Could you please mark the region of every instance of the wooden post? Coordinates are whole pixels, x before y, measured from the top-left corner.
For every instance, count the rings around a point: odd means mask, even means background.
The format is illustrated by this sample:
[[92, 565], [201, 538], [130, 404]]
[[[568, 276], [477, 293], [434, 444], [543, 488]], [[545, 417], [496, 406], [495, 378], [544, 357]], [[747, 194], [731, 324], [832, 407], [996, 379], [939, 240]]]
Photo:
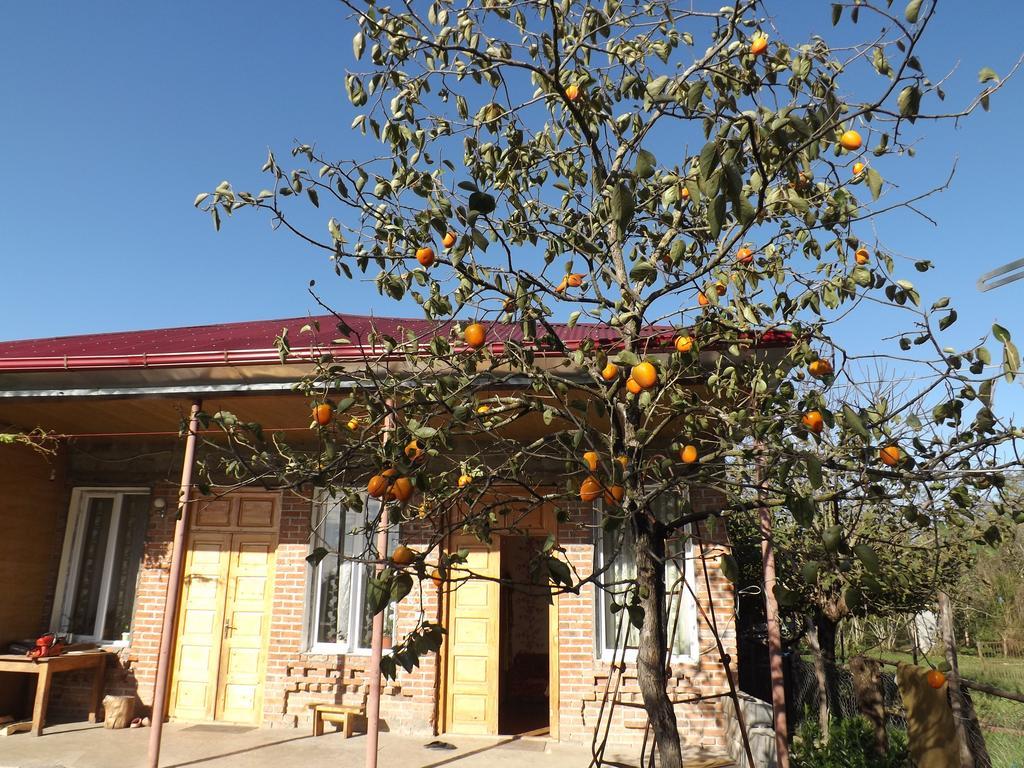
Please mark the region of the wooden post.
[[158, 768], [163, 724], [165, 715], [171, 659], [176, 631], [176, 625], [190, 511], [192, 478], [197, 434], [199, 429], [198, 418], [202, 403], [197, 398], [191, 406], [189, 429], [186, 439], [179, 494], [178, 513], [170, 561], [154, 693], [146, 768]]
[[[989, 763], [986, 753], [984, 760], [975, 761], [976, 753], [968, 739], [967, 721], [969, 714], [961, 688], [957, 656], [952, 604], [947, 593], [940, 591], [938, 597], [939, 622], [946, 660], [950, 668], [947, 679], [954, 725], [960, 744], [960, 752], [961, 768], [978, 768]], [[984, 751], [983, 743], [980, 750]]]

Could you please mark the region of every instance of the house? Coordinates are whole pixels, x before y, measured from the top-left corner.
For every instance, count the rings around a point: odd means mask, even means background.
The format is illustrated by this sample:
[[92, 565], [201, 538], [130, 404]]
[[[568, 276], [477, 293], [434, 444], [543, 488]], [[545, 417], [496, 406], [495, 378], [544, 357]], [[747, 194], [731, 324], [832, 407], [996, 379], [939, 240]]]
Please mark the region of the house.
[[[101, 644], [116, 653], [117, 667], [107, 674], [107, 692], [134, 694], [146, 708], [152, 704], [183, 455], [180, 426], [197, 398], [209, 414], [224, 409], [273, 429], [309, 432], [309, 399], [291, 389], [318, 350], [298, 345], [307, 318], [0, 343], [0, 427], [44, 430], [57, 436], [55, 455], [46, 456], [22, 446], [0, 446], [0, 646], [50, 630]], [[311, 522], [316, 519], [331, 551], [352, 555], [356, 522], [316, 488], [285, 491], [243, 488], [193, 501], [168, 700], [170, 718], [309, 728], [311, 702], [364, 703], [370, 624], [363, 609], [368, 565], [331, 554], [311, 567]], [[637, 754], [647, 723], [629, 654], [621, 672], [611, 665], [618, 619], [604, 594], [590, 587], [549, 601], [473, 578], [457, 588], [426, 585], [422, 608], [447, 629], [441, 652], [425, 656], [419, 667], [384, 685], [380, 714], [387, 729], [419, 733], [548, 733], [551, 738], [582, 743], [607, 736], [609, 747]], [[726, 673], [708, 621], [713, 615], [725, 654], [735, 662], [734, 594], [717, 566], [725, 543], [699, 528], [705, 557], [697, 557], [689, 540], [684, 575], [689, 587], [678, 594], [670, 689], [685, 742], [725, 752], [726, 721], [730, 714]], [[521, 536], [498, 536], [489, 548], [470, 540], [450, 542], [453, 548], [469, 546], [469, 565], [478, 573], [513, 577], [526, 571], [532, 537], [553, 535], [581, 576], [603, 566], [623, 578], [632, 567], [626, 544], [611, 563], [608, 537], [593, 527], [594, 506], [576, 500], [559, 511], [541, 510], [523, 523]], [[55, 679], [50, 713], [79, 714], [89, 681], [67, 674]], [[358, 335], [427, 323], [345, 316]], [[419, 608], [402, 602], [392, 618], [396, 638], [416, 622]], [[694, 509], [715, 509], [722, 501], [711, 488], [689, 488]], [[560, 326], [556, 329], [569, 346], [601, 329]], [[0, 687], [0, 713], [21, 699], [13, 680]], [[294, 345], [285, 363], [271, 341], [286, 327]], [[416, 521], [406, 524], [397, 537], [416, 547]], [[360, 354], [358, 343], [331, 350], [339, 359]], [[602, 706], [607, 693], [617, 706]]]

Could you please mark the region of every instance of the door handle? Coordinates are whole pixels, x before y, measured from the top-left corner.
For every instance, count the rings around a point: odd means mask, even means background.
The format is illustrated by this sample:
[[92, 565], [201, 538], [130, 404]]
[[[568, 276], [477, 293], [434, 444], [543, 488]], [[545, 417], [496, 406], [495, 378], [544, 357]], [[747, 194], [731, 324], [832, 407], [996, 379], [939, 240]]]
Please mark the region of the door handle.
[[235, 629], [236, 627], [228, 623], [225, 623], [224, 628], [224, 636], [226, 639], [229, 635], [229, 632]]

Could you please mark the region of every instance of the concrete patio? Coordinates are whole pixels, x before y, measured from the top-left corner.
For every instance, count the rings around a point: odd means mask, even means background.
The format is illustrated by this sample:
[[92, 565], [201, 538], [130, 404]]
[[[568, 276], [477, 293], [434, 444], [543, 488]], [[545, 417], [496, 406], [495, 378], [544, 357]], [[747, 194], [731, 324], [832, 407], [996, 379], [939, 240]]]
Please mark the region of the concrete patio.
[[[276, 768], [329, 765], [356, 768], [364, 763], [365, 740], [359, 735], [346, 740], [333, 733], [315, 738], [304, 731], [171, 723], [165, 726], [161, 768], [225, 768], [233, 765], [248, 768]], [[381, 733], [379, 768], [511, 768], [555, 766], [559, 768], [586, 768], [591, 760], [588, 748], [556, 743], [543, 738], [444, 736], [440, 740], [456, 745], [456, 750], [440, 751], [426, 749], [424, 745], [434, 739]], [[0, 739], [0, 768], [140, 768], [144, 766], [149, 728], [108, 730], [99, 725], [75, 723], [49, 727], [40, 738], [21, 734]], [[687, 767], [716, 768], [730, 763], [712, 760], [686, 761]], [[636, 765], [636, 755], [625, 764]]]

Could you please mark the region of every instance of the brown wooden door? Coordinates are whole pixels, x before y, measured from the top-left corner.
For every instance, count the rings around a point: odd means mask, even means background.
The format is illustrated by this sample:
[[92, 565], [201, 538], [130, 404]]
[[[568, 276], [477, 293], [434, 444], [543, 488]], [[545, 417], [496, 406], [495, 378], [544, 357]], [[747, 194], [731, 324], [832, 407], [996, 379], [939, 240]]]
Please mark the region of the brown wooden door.
[[240, 494], [197, 503], [188, 545], [169, 713], [177, 719], [221, 721], [258, 724], [262, 718], [263, 688], [268, 642], [280, 497], [273, 494]]

